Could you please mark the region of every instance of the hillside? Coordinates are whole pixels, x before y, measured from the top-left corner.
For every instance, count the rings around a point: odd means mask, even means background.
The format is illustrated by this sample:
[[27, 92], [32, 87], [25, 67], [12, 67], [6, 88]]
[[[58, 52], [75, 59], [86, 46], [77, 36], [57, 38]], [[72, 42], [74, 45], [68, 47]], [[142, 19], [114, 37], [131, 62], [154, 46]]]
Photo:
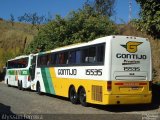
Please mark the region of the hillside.
[[6, 21], [0, 20], [0, 70], [4, 65], [6, 60], [12, 58], [21, 54], [22, 54], [26, 47], [30, 42], [32, 39], [33, 41], [33, 37], [37, 32], [36, 28], [32, 27], [33, 26], [28, 24], [22, 23], [14, 23], [13, 26], [10, 22]]
[[[0, 62], [0, 69], [1, 71], [4, 65], [5, 65], [5, 61], [8, 59], [12, 58], [19, 55], [23, 53], [23, 52], [27, 46], [33, 39], [34, 35], [36, 35], [38, 31], [37, 30], [36, 28], [32, 27], [32, 25], [21, 23], [14, 23], [13, 27], [12, 24], [9, 22], [1, 20], [0, 23]], [[118, 25], [120, 33], [120, 35], [127, 35], [131, 36], [144, 37], [149, 39], [151, 43], [152, 51], [153, 69], [153, 73], [154, 81], [156, 81], [160, 80], [160, 40], [153, 39], [152, 37], [142, 32], [138, 31], [133, 27], [130, 25]]]

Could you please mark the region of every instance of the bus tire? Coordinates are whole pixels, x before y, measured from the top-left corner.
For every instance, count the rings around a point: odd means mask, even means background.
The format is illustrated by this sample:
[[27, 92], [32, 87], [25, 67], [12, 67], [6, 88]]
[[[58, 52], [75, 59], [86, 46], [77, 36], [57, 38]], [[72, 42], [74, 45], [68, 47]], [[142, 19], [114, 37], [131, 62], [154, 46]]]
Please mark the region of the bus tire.
[[24, 91], [23, 84], [21, 80], [21, 90]]
[[83, 106], [87, 107], [88, 103], [87, 105], [86, 98], [86, 92], [84, 88], [82, 88], [84, 87], [80, 88], [79, 93], [79, 100], [82, 106]]
[[36, 90], [37, 94], [41, 95], [42, 94], [41, 91], [40, 83], [38, 81], [37, 84]]
[[8, 78], [7, 80], [7, 86], [10, 87], [10, 85], [8, 83]]
[[78, 95], [77, 94], [74, 86], [72, 86], [69, 90], [69, 98], [71, 102], [71, 103], [76, 104], [78, 103]]
[[18, 89], [21, 90], [20, 81], [18, 81]]

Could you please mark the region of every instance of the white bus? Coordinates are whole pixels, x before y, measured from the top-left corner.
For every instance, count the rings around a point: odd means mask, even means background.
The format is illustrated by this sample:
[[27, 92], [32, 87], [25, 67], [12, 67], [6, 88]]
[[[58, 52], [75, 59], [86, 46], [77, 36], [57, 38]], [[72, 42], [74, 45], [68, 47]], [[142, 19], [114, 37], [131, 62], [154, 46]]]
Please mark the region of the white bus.
[[32, 68], [35, 73], [31, 82], [31, 89], [36, 91], [39, 93], [43, 92], [52, 94], [60, 96], [68, 97], [72, 103], [76, 104], [78, 102], [85, 106], [89, 103], [105, 105], [114, 104], [140, 104], [151, 103], [152, 93], [151, 88], [152, 72], [151, 51], [150, 44], [148, 40], [144, 38], [127, 36], [107, 36], [85, 43], [67, 46], [55, 49], [50, 51], [38, 53], [34, 57], [34, 64]]
[[22, 55], [24, 56], [19, 56], [13, 59], [7, 61], [6, 65], [6, 69], [5, 82], [8, 86], [16, 86], [21, 90], [23, 90], [27, 88], [30, 88], [31, 82], [31, 78], [29, 69], [30, 69], [32, 62], [33, 55]]

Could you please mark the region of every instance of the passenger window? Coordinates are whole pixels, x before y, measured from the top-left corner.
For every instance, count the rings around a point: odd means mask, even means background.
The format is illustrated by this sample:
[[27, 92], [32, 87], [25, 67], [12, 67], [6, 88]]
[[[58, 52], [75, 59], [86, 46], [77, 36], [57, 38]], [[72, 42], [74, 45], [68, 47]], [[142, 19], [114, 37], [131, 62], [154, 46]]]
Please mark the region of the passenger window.
[[64, 53], [59, 53], [59, 64], [68, 64], [68, 52], [62, 52]]
[[50, 66], [51, 64], [51, 55], [49, 54], [45, 54], [43, 55], [39, 55], [38, 58], [38, 66]]
[[96, 62], [96, 47], [89, 47], [91, 48], [87, 48], [82, 51], [83, 52], [82, 61], [84, 63], [92, 63]]
[[104, 57], [105, 49], [104, 45], [100, 45], [102, 46], [98, 46], [97, 49], [97, 62], [104, 62]]
[[76, 51], [71, 51], [69, 54], [69, 64], [80, 64], [80, 60], [81, 62], [80, 58], [81, 58], [80, 50], [74, 50]]
[[50, 66], [51, 64], [51, 54], [47, 54], [46, 58], [47, 56], [47, 66]]
[[80, 64], [81, 62], [81, 53], [79, 49], [77, 52], [76, 50], [76, 64]]
[[51, 62], [50, 66], [51, 65], [55, 65], [56, 63], [56, 55], [58, 54], [53, 53], [52, 52], [50, 56]]
[[73, 64], [76, 63], [76, 51], [71, 51], [69, 54], [69, 59], [68, 57], [69, 61], [69, 64]]

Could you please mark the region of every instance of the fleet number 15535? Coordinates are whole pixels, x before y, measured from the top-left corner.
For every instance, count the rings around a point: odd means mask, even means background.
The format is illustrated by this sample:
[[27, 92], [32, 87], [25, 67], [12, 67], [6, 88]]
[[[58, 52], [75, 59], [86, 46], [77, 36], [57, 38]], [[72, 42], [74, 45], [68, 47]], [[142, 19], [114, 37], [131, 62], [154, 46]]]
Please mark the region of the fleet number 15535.
[[101, 76], [102, 74], [102, 69], [86, 69], [86, 75]]

